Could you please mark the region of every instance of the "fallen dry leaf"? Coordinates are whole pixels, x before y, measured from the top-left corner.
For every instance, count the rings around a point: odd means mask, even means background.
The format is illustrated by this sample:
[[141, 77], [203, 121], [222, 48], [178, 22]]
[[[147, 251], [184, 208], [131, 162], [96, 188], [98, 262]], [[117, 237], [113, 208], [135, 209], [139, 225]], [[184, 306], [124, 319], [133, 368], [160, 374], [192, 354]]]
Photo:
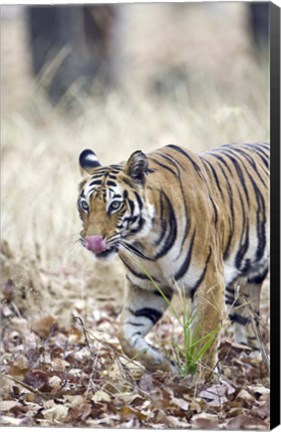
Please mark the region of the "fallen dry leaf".
[[229, 420], [226, 425], [227, 430], [228, 429], [246, 429], [259, 430], [263, 430], [267, 429], [267, 425], [264, 421], [257, 417], [255, 417], [248, 415], [242, 414]]
[[153, 379], [151, 375], [152, 374], [144, 373], [143, 373], [139, 382], [139, 385], [140, 389], [146, 392], [150, 392], [153, 388], [154, 386]]
[[246, 408], [242, 407], [238, 406], [240, 407], [232, 408], [227, 412], [227, 416], [228, 418], [233, 417], [237, 417], [238, 415], [245, 414], [247, 412]]
[[226, 394], [229, 395], [230, 395], [236, 392], [236, 391], [235, 387], [228, 382], [224, 377], [222, 377], [220, 378], [220, 382], [226, 389]]
[[0, 412], [10, 411], [13, 408], [20, 405], [18, 401], [10, 400], [4, 400], [0, 401]]
[[267, 388], [263, 386], [259, 385], [255, 386], [248, 386], [248, 390], [257, 395], [271, 394], [270, 393], [270, 389]]
[[69, 408], [65, 406], [57, 404], [56, 405], [48, 409], [43, 410], [42, 413], [45, 419], [51, 422], [57, 421], [61, 421], [65, 419], [68, 413]]
[[63, 380], [59, 377], [55, 375], [48, 379], [48, 384], [51, 388], [53, 392], [57, 391], [61, 387], [62, 381]]
[[31, 328], [33, 332], [44, 339], [46, 339], [53, 332], [58, 329], [58, 323], [57, 319], [51, 316], [46, 316], [39, 319], [35, 320], [32, 324]]
[[237, 401], [238, 400], [249, 402], [253, 402], [255, 399], [247, 390], [243, 389], [238, 393], [238, 395], [236, 397]]
[[139, 420], [146, 420], [147, 416], [145, 414], [134, 408], [129, 406], [123, 406], [117, 411], [123, 421], [129, 419], [133, 417], [137, 418]]
[[141, 400], [142, 398], [139, 393], [134, 393], [127, 392], [125, 393], [118, 393], [116, 396], [116, 400], [117, 400], [128, 405], [129, 405], [137, 398]]
[[220, 384], [214, 384], [214, 385], [202, 391], [197, 395], [202, 398], [206, 401], [208, 405], [213, 406], [219, 406], [223, 403], [227, 401], [226, 395], [227, 389], [226, 385]]
[[3, 415], [1, 415], [1, 423], [4, 425], [14, 426], [18, 426], [24, 423], [25, 419], [23, 418], [17, 418], [9, 416]]
[[28, 372], [27, 373], [23, 381], [23, 383], [24, 383], [33, 388], [36, 390], [42, 390], [46, 391], [50, 390], [49, 386], [48, 385], [48, 376], [46, 372], [42, 370], [36, 369]]
[[81, 395], [73, 395], [75, 396], [69, 395], [64, 396], [64, 398], [65, 402], [69, 402], [69, 407], [72, 408], [76, 408], [82, 405], [85, 401], [85, 397]]
[[170, 428], [182, 428], [186, 429], [191, 428], [191, 426], [188, 422], [183, 420], [179, 420], [176, 416], [168, 415], [166, 416], [165, 417], [165, 426], [166, 426]]
[[102, 390], [98, 390], [92, 397], [91, 400], [96, 403], [101, 402], [110, 402], [111, 400], [111, 396], [106, 392]]
[[24, 356], [22, 356], [18, 359], [17, 359], [9, 369], [9, 374], [12, 376], [16, 377], [20, 380], [24, 378], [25, 375], [28, 371], [29, 367], [29, 363], [26, 357]]
[[176, 406], [183, 410], [183, 411], [187, 411], [189, 408], [189, 403], [185, 400], [181, 398], [178, 398], [172, 397], [170, 401], [171, 404]]
[[193, 416], [191, 420], [192, 428], [197, 429], [206, 429], [210, 430], [217, 429], [218, 427], [218, 417], [219, 416], [210, 414], [204, 413], [200, 413], [202, 414], [197, 414]]
[[260, 406], [255, 408], [254, 411], [254, 413], [258, 416], [263, 419], [269, 418], [270, 414], [270, 406], [269, 401], [263, 405]]
[[78, 419], [79, 420], [82, 421], [86, 419], [89, 417], [92, 411], [92, 405], [88, 403], [83, 403], [83, 404], [74, 408], [70, 408], [69, 413], [68, 411], [67, 421], [73, 423], [77, 424]]

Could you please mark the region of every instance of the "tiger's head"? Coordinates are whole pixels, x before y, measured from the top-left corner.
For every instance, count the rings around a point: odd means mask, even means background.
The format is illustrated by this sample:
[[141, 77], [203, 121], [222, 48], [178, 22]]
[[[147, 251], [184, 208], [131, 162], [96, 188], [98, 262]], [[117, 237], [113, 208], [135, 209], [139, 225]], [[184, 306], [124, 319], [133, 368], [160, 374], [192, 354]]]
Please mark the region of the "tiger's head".
[[80, 154], [79, 161], [81, 172], [84, 177], [79, 186], [78, 208], [83, 227], [80, 233], [80, 239], [83, 246], [93, 253], [96, 258], [106, 260], [115, 256], [121, 248], [130, 250], [130, 245], [137, 239], [146, 235], [150, 229], [153, 217], [153, 207], [147, 202], [145, 188], [148, 163], [146, 155], [142, 151], [137, 151], [132, 154], [126, 163], [121, 163], [117, 165], [102, 166], [93, 151], [85, 150]]

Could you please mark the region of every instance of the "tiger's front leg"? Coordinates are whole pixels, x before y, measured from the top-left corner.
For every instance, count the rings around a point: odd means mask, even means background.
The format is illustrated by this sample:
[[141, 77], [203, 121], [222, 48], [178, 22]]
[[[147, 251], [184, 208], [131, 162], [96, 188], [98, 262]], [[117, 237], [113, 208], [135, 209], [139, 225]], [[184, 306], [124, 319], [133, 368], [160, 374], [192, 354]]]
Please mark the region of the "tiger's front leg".
[[192, 325], [193, 329], [192, 330], [195, 346], [195, 356], [201, 351], [203, 355], [199, 358], [200, 363], [198, 372], [204, 377], [212, 375], [218, 363], [218, 354], [217, 350], [219, 342], [219, 336], [222, 325], [224, 309], [224, 281], [223, 276], [216, 266], [210, 266], [209, 271], [207, 271], [204, 282], [196, 291], [192, 297], [192, 314], [194, 318]]
[[[123, 350], [129, 358], [136, 360], [143, 364], [150, 372], [159, 369], [166, 371], [175, 371], [171, 362], [160, 352], [145, 340], [145, 335], [150, 331], [153, 326], [162, 316], [168, 305], [166, 301], [157, 290], [151, 291], [141, 288], [128, 281], [128, 288], [127, 295], [121, 316], [119, 339]], [[170, 290], [166, 295], [170, 300], [172, 297], [172, 293]]]

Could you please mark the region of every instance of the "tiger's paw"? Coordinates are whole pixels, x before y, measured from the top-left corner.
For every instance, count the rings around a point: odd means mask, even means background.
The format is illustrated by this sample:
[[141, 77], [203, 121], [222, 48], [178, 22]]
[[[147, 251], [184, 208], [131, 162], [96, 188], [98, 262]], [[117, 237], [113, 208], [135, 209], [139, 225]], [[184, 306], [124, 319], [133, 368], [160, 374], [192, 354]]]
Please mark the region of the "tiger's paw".
[[139, 338], [137, 344], [133, 345], [127, 340], [123, 338], [121, 333], [119, 338], [123, 351], [132, 361], [136, 361], [142, 364], [148, 371], [153, 372], [160, 370], [171, 373], [177, 376], [177, 370], [174, 364], [158, 350], [147, 343], [144, 338]]

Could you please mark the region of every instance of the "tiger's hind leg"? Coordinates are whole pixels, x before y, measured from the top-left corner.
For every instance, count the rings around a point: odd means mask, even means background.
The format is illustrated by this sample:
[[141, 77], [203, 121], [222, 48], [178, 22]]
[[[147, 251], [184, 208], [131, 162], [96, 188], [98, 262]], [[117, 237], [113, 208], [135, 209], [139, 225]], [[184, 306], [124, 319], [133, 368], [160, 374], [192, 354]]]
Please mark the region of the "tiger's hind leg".
[[235, 341], [240, 344], [248, 345], [248, 341], [247, 332], [246, 325], [247, 327], [249, 319], [249, 314], [246, 306], [245, 305], [245, 298], [239, 292], [241, 287], [237, 281], [227, 285], [225, 292], [225, 302], [228, 309], [228, 314], [229, 318], [233, 324]]
[[[267, 270], [261, 275], [239, 279], [238, 284], [236, 297], [230, 307], [229, 318], [233, 321], [234, 325], [235, 338], [238, 343], [248, 345], [254, 351], [259, 351], [260, 349], [259, 331], [260, 311], [260, 297], [262, 284], [267, 274]], [[226, 288], [226, 303], [230, 304], [230, 292], [234, 287], [230, 286]]]
[[[163, 354], [145, 340], [146, 335], [161, 317], [168, 306], [168, 303], [157, 290], [152, 291], [138, 287], [129, 282], [126, 300], [122, 310], [119, 335], [119, 339], [123, 350], [130, 359], [138, 361], [144, 365], [148, 370], [153, 371], [160, 369], [175, 372], [173, 365]], [[172, 293], [169, 289], [169, 293], [165, 292], [166, 296], [170, 301], [172, 297]]]

